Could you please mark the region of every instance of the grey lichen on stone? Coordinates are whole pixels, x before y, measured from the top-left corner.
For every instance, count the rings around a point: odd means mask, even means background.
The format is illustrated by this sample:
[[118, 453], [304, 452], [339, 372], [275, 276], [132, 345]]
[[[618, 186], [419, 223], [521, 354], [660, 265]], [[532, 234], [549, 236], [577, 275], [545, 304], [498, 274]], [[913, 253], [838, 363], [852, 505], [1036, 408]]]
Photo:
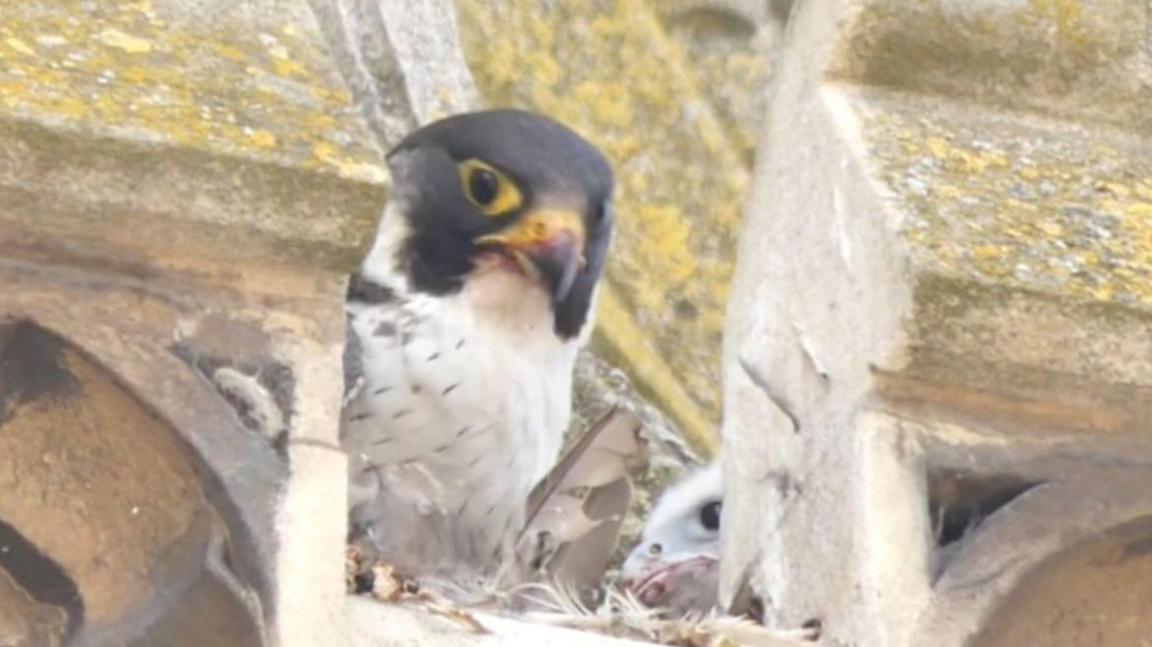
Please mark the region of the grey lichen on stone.
[[186, 6], [176, 0], [145, 0], [119, 3], [74, 2], [52, 3], [19, 3], [6, 9], [0, 32], [0, 113], [71, 127], [313, 169], [370, 182], [385, 181], [378, 153], [359, 120], [346, 118], [355, 113], [342, 84], [327, 60], [309, 16], [286, 8], [283, 15], [246, 12], [247, 3], [212, 3], [199, 7], [207, 13], [190, 21]]
[[[304, 0], [266, 5], [222, 0], [141, 0], [137, 2], [103, 3], [79, 1], [11, 4], [0, 24], [0, 156], [13, 162], [0, 167], [0, 195], [7, 205], [2, 232], [48, 246], [78, 233], [90, 240], [83, 253], [146, 266], [155, 258], [188, 263], [206, 257], [343, 270], [352, 266], [384, 201], [387, 177], [380, 152], [330, 61]], [[217, 262], [207, 272], [223, 275], [236, 266]]]
[[1152, 142], [1104, 129], [1090, 130], [1020, 114], [971, 110], [964, 104], [869, 91], [858, 100], [865, 143], [885, 184], [901, 198], [906, 219], [902, 229], [914, 258], [931, 270], [982, 282], [1058, 294], [1075, 299], [1152, 308]]

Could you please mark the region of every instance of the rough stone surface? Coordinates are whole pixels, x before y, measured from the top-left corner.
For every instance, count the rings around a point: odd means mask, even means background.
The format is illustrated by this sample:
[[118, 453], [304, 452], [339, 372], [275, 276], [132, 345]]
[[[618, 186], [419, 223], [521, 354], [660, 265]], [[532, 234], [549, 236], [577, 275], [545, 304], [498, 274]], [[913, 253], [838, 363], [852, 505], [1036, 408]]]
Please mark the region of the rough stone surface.
[[331, 50], [335, 52], [339, 69], [347, 81], [356, 104], [372, 127], [377, 140], [385, 150], [390, 148], [415, 127], [454, 113], [474, 109], [478, 104], [477, 92], [459, 46], [455, 9], [450, 0], [339, 0], [335, 2], [313, 0], [312, 4]]
[[1147, 619], [1134, 596], [1142, 563], [1137, 547], [1148, 540], [1146, 486], [1152, 455], [1149, 415], [1152, 375], [1148, 370], [1152, 309], [1147, 299], [1149, 184], [1147, 123], [1130, 110], [1148, 90], [1147, 11], [1138, 5], [1037, 2], [938, 3], [821, 0], [797, 5], [777, 68], [741, 245], [725, 340], [725, 456], [729, 488], [725, 506], [724, 595], [729, 598], [747, 581], [762, 596], [770, 625], [792, 626], [818, 621], [828, 645], [1006, 644], [1127, 640], [1127, 631], [1147, 631]]
[[891, 2], [851, 3], [845, 5], [846, 24], [825, 71], [829, 78], [857, 80], [869, 86], [888, 87], [952, 98], [977, 97], [988, 107], [1022, 109], [1088, 123], [1117, 127], [1146, 135], [1152, 132], [1152, 115], [1142, 108], [1152, 97], [1152, 76], [1149, 72], [1147, 36], [1148, 9], [1146, 1], [1104, 0], [1088, 3], [1071, 0], [990, 0], [974, 3], [949, 2], [925, 3], [914, 0], [895, 0]]
[[[385, 174], [369, 130], [351, 103], [306, 3], [173, 2], [93, 3], [25, 3], [6, 12], [0, 35], [0, 403], [0, 485], [0, 595], [7, 601], [0, 622], [0, 643], [42, 645], [70, 638], [78, 644], [292, 644], [296, 618], [310, 620], [298, 598], [307, 589], [323, 611], [324, 579], [304, 577], [320, 554], [331, 554], [329, 611], [343, 612], [341, 569], [344, 515], [338, 512], [323, 525], [329, 536], [303, 536], [292, 514], [319, 497], [331, 511], [343, 511], [345, 471], [335, 443], [340, 396], [344, 277], [360, 257], [383, 204]], [[300, 444], [327, 447], [328, 464], [297, 451]]]
[[3, 66], [0, 70], [0, 105], [6, 113], [61, 126], [108, 134], [129, 134], [136, 139], [305, 168], [376, 182], [383, 180], [377, 156], [359, 121], [347, 119], [354, 109], [327, 56], [306, 3], [254, 2], [233, 3], [148, 0], [107, 4], [77, 0], [59, 2], [19, 3], [8, 8], [0, 33]]
[[[75, 237], [82, 248], [50, 252], [117, 257], [126, 265], [147, 265], [152, 257], [172, 262], [188, 256], [315, 264], [342, 270], [362, 254], [365, 230], [373, 225], [383, 196], [384, 171], [371, 138], [355, 113], [334, 69], [323, 59], [323, 46], [305, 6], [289, 2], [277, 11], [257, 3], [194, 3], [173, 2], [117, 3], [106, 8], [92, 2], [22, 3], [6, 14], [0, 33], [0, 185], [6, 207], [0, 214], [3, 236], [29, 248], [48, 244], [37, 236]], [[36, 231], [14, 215], [18, 210], [38, 212]]]
[[337, 447], [300, 444], [289, 448], [291, 462], [296, 476], [283, 493], [283, 502], [278, 512], [277, 524], [283, 547], [277, 570], [284, 593], [281, 597], [281, 646], [329, 645], [339, 647], [366, 644], [352, 639], [345, 607], [347, 597], [344, 586], [344, 560], [347, 532], [347, 458]]
[[[245, 428], [238, 411], [182, 355], [206, 356], [221, 348], [227, 361], [254, 371], [274, 357], [289, 368], [296, 366], [292, 352], [303, 353], [299, 366], [308, 366], [317, 346], [336, 346], [340, 329], [337, 321], [326, 334], [309, 306], [292, 315], [269, 297], [260, 310], [285, 328], [271, 335], [256, 325], [255, 311], [198, 285], [190, 276], [153, 275], [147, 285], [95, 263], [81, 271], [63, 264], [47, 267], [6, 248], [2, 297], [7, 328], [4, 434], [15, 480], [5, 482], [28, 495], [14, 498], [2, 515], [35, 551], [60, 568], [48, 581], [73, 581], [80, 597], [76, 609], [58, 601], [77, 621], [71, 629], [89, 637], [168, 631], [163, 627], [211, 621], [223, 631], [271, 633], [279, 591], [274, 566], [278, 549], [272, 519], [278, 489], [288, 477], [288, 467], [265, 437]], [[294, 427], [324, 405], [293, 389]], [[39, 372], [58, 365], [55, 391], [30, 390]], [[264, 340], [263, 349], [293, 337], [293, 329], [313, 340], [263, 354], [251, 340]], [[294, 386], [322, 394], [305, 371], [299, 372]], [[233, 622], [227, 616], [252, 604], [252, 612]], [[38, 576], [20, 584], [35, 588], [45, 582]], [[339, 281], [332, 278], [332, 293], [339, 296]], [[176, 612], [213, 615], [185, 617]]]
[[[1149, 585], [1152, 581], [1148, 551], [1144, 548], [1152, 531], [1147, 527], [1148, 521], [1143, 519], [1112, 531], [1109, 538], [1071, 549], [1073, 554], [1059, 556], [1050, 572], [1038, 572], [1016, 593], [998, 617], [994, 617], [983, 634], [974, 639], [978, 644], [993, 646], [1002, 646], [1038, 643], [1060, 647], [1098, 643], [1115, 644], [1138, 644], [1146, 638], [1145, 619], [1149, 616], [1148, 602], [1152, 597]], [[1043, 628], [1043, 635], [1037, 635], [1036, 625]]]
[[952, 102], [872, 92], [848, 95], [860, 111], [862, 133], [871, 159], [880, 166], [884, 183], [898, 194], [908, 218], [903, 231], [919, 261], [940, 272], [978, 281], [1040, 291], [1058, 291], [1087, 301], [1152, 306], [1152, 229], [1148, 225], [1152, 212], [1152, 143], [1124, 132], [1088, 131], [1061, 122], [982, 111], [976, 113]]

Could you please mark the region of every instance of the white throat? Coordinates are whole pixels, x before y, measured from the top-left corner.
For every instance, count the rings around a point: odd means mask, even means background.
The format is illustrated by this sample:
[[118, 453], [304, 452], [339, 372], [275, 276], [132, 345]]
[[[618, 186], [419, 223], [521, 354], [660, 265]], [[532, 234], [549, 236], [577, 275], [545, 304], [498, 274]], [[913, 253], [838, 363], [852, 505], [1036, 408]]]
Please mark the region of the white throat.
[[[462, 311], [485, 315], [475, 324], [505, 329], [509, 333], [525, 336], [522, 341], [537, 348], [550, 345], [560, 348], [583, 345], [587, 341], [591, 320], [576, 340], [561, 340], [553, 333], [554, 313], [550, 297], [542, 285], [528, 277], [497, 266], [476, 270], [466, 281], [463, 290], [457, 295], [446, 298], [450, 301], [459, 301]], [[380, 221], [373, 245], [360, 268], [363, 277], [376, 284], [387, 286], [402, 294], [409, 293], [409, 282], [402, 268], [397, 265], [398, 252], [405, 243], [410, 232], [408, 224], [397, 201], [390, 201]], [[597, 300], [593, 297], [593, 312]], [[546, 343], [554, 338], [555, 344]]]
[[376, 234], [372, 247], [362, 263], [361, 272], [363, 277], [374, 283], [388, 286], [403, 292], [408, 290], [407, 280], [400, 268], [396, 266], [397, 253], [406, 240], [409, 233], [409, 227], [398, 200], [390, 200], [387, 205], [378, 225]]

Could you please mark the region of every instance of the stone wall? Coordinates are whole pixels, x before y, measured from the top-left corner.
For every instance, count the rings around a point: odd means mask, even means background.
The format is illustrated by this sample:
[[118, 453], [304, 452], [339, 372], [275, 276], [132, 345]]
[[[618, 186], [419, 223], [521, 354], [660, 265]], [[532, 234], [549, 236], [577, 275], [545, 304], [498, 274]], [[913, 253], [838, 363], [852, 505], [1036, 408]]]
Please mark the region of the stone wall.
[[361, 255], [387, 192], [378, 151], [327, 52], [309, 8], [301, 3], [107, 2], [22, 2], [5, 8], [0, 27], [0, 463], [0, 607], [0, 642], [23, 645], [78, 644], [288, 644], [288, 625], [305, 641], [322, 631], [323, 593], [340, 594], [345, 462], [336, 444], [345, 275]]
[[762, 595], [770, 625], [818, 624], [828, 645], [1049, 645], [1138, 644], [1148, 630], [1147, 572], [1152, 471], [1152, 303], [1149, 299], [1152, 171], [1145, 106], [1152, 88], [1152, 24], [1147, 3], [812, 1], [798, 4], [779, 63], [746, 218], [726, 333], [724, 439], [732, 500], [725, 505], [727, 595], [747, 581]]

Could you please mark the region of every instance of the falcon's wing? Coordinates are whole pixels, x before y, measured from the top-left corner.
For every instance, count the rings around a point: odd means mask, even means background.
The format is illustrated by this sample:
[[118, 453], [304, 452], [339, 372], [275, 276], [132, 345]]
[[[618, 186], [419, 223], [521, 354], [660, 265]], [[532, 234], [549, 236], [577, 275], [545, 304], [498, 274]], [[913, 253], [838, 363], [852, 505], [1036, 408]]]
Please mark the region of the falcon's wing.
[[344, 382], [343, 399], [345, 404], [354, 396], [358, 388], [362, 386], [364, 373], [362, 342], [353, 325], [353, 310], [369, 306], [392, 302], [396, 300], [396, 292], [394, 288], [373, 282], [365, 278], [361, 273], [357, 272], [350, 277], [346, 294], [347, 304], [345, 330], [345, 343], [343, 357]]

